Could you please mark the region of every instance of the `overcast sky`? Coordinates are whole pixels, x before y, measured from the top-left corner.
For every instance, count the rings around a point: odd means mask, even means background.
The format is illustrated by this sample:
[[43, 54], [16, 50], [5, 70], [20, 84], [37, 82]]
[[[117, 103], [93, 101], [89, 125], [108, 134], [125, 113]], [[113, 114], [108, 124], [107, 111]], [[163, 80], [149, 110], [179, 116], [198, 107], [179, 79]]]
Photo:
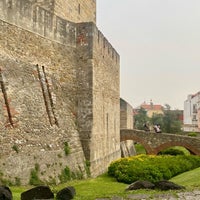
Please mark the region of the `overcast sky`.
[[184, 102], [187, 98], [188, 94], [193, 94], [200, 91], [200, 0], [97, 0], [97, 25], [100, 30], [105, 36], [120, 55], [121, 62], [120, 67], [120, 96], [134, 107], [138, 106], [145, 101], [149, 103], [152, 98], [153, 103], [162, 105], [169, 104], [172, 109], [183, 109]]

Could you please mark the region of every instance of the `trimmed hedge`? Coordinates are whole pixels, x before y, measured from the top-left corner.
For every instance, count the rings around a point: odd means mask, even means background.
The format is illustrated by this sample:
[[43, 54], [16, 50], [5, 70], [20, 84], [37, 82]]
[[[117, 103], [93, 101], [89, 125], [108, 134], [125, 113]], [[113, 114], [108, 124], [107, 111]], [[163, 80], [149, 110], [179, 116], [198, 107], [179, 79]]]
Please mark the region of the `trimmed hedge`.
[[179, 156], [163, 155], [158, 156], [152, 155], [137, 155], [139, 156], [135, 156], [126, 158], [122, 158], [116, 161], [112, 162], [108, 168], [108, 174], [114, 177], [118, 180], [116, 181], [127, 183], [129, 184], [138, 180], [146, 180], [154, 183], [155, 182], [162, 180], [168, 180], [173, 177], [181, 173], [200, 167], [200, 158], [199, 156], [189, 155], [177, 155]]

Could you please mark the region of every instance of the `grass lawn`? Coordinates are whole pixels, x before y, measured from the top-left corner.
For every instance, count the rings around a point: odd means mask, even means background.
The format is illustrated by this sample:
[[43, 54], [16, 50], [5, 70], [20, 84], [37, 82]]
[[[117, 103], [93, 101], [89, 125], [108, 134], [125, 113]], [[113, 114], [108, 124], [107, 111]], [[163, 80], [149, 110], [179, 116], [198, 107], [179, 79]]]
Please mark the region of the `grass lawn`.
[[[76, 190], [76, 195], [74, 199], [77, 200], [93, 200], [96, 198], [103, 198], [115, 196], [120, 196], [124, 197], [128, 194], [138, 194], [140, 193], [145, 194], [150, 194], [161, 193], [160, 191], [148, 190], [138, 190], [126, 192], [125, 190], [128, 185], [123, 183], [118, 183], [115, 179], [110, 177], [105, 174], [94, 179], [90, 179], [77, 181], [71, 181], [65, 184], [53, 187], [51, 187], [52, 191], [55, 193], [61, 189], [68, 186], [74, 186]], [[197, 169], [184, 173], [171, 179], [170, 181], [184, 186], [189, 190], [193, 189], [197, 187], [200, 189], [200, 179], [196, 178], [200, 176], [200, 168], [197, 168]], [[20, 194], [23, 192], [33, 187], [30, 186], [28, 187], [9, 187], [12, 191], [14, 200], [20, 200]], [[169, 194], [169, 191], [165, 192]]]
[[144, 148], [141, 144], [138, 143], [134, 145], [135, 147], [135, 148], [137, 155], [142, 154], [146, 154], [146, 152]]
[[81, 200], [94, 200], [94, 198], [107, 197], [111, 197], [115, 195], [119, 195], [119, 196], [124, 194], [124, 191], [127, 186], [127, 184], [115, 182], [117, 181], [113, 178], [107, 176], [107, 175], [104, 175], [100, 176], [95, 179], [91, 179], [83, 181], [73, 182], [70, 184], [76, 188], [76, 198], [74, 199]]
[[[114, 178], [110, 177], [106, 174], [105, 174], [93, 179], [82, 180], [76, 181], [71, 181], [65, 184], [64, 184], [57, 186], [51, 186], [51, 190], [55, 193], [54, 194], [65, 187], [69, 186], [73, 186], [76, 190], [76, 194], [74, 200], [94, 200], [97, 198], [110, 198], [114, 196], [118, 196], [125, 197], [129, 194], [153, 194], [158, 193], [158, 191], [150, 190], [145, 190], [125, 191], [125, 190], [128, 185], [128, 184], [121, 183], [117, 182]], [[10, 187], [11, 190], [13, 194], [13, 200], [20, 200], [20, 197], [21, 193], [35, 186], [24, 187], [20, 186], [22, 187]]]
[[170, 181], [171, 181], [178, 184], [183, 185], [183, 186], [191, 188], [198, 187], [200, 188], [200, 178], [199, 180], [200, 174], [200, 168], [198, 168], [193, 170], [192, 170], [181, 174], [177, 176], [172, 178]]
[[[123, 196], [124, 195], [124, 191], [127, 186], [127, 184], [121, 183], [116, 182], [116, 180], [104, 174], [94, 179], [81, 180], [77, 181], [71, 181], [65, 184], [64, 184], [57, 186], [51, 187], [51, 190], [55, 193], [67, 186], [74, 186], [76, 191], [76, 195], [74, 199], [77, 200], [94, 200], [95, 198], [102, 197], [111, 197], [115, 195]], [[13, 199], [16, 200], [20, 200], [20, 196], [22, 192], [31, 188], [33, 187], [10, 187], [11, 190], [13, 194]]]

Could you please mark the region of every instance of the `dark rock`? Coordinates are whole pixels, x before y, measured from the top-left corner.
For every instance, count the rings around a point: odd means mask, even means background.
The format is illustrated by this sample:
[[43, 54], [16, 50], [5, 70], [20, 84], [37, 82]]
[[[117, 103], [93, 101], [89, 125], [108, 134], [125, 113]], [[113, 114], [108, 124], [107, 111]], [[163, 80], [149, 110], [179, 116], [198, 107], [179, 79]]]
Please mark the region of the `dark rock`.
[[176, 190], [185, 189], [185, 187], [178, 185], [172, 182], [165, 180], [161, 180], [163, 181], [159, 181], [155, 183], [156, 187], [157, 188], [161, 190]]
[[126, 189], [126, 190], [130, 190], [145, 189], [154, 189], [155, 185], [152, 183], [148, 181], [143, 181], [139, 180], [129, 185]]
[[61, 190], [57, 193], [56, 198], [58, 200], [69, 200], [73, 199], [76, 193], [75, 190], [75, 188], [71, 186], [67, 187]]
[[0, 200], [12, 200], [13, 199], [11, 190], [6, 186], [0, 186]]
[[52, 199], [52, 200], [54, 199], [54, 195], [48, 186], [38, 186], [36, 187], [26, 191], [21, 194], [21, 200], [34, 200], [39, 199], [37, 200], [42, 199]]

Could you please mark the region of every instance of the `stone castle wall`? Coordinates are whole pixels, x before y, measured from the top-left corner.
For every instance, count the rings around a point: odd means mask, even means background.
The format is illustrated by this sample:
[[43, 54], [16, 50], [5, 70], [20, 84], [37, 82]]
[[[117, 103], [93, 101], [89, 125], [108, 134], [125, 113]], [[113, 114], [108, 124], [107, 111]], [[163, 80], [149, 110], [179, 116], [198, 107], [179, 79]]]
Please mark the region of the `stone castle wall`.
[[[77, 104], [76, 95], [76, 58], [75, 49], [53, 42], [42, 37], [11, 25], [5, 22], [1, 21], [0, 26], [0, 61], [1, 71], [0, 75], [1, 79], [0, 107], [0, 131], [1, 138], [0, 149], [1, 147], [0, 155], [1, 171], [8, 176], [20, 177], [24, 183], [28, 181], [30, 169], [33, 168], [36, 163], [40, 163], [41, 172], [45, 179], [49, 179], [49, 174], [57, 180], [59, 171], [58, 164], [62, 170], [67, 165], [73, 169], [75, 165], [77, 171], [79, 164], [84, 172], [84, 157], [76, 123]], [[66, 157], [64, 153], [64, 143], [68, 141], [71, 151], [71, 155]], [[13, 148], [18, 148], [18, 154]]]
[[50, 6], [53, 0], [49, 0], [39, 1], [41, 3], [37, 3], [37, 1], [19, 0], [10, 0], [9, 3], [5, 0], [0, 0], [0, 19], [1, 19], [22, 28], [34, 33], [36, 33], [44, 37], [69, 46], [76, 46], [76, 29], [74, 23], [60, 17], [54, 13], [54, 5]]
[[[1, 14], [0, 12], [1, 17], [5, 17], [9, 18], [9, 20], [15, 21], [15, 23], [19, 22], [23, 17], [23, 21], [30, 22], [32, 20], [37, 23], [38, 20], [40, 20], [40, 22], [44, 22], [47, 26], [54, 22], [50, 20], [52, 14], [54, 14], [59, 17], [65, 20], [77, 23], [80, 22], [91, 22], [96, 23], [96, 0], [86, 0], [88, 1], [82, 0], [1, 0], [0, 3]], [[39, 14], [41, 19], [38, 19], [37, 18], [37, 14]]]
[[86, 0], [75, 0], [77, 1], [71, 0], [55, 0], [55, 14], [66, 20], [76, 22], [74, 23], [87, 22], [91, 22], [96, 23], [96, 0], [87, 0], [87, 3]]
[[[77, 30], [77, 47], [80, 57], [79, 61], [78, 80], [85, 80], [80, 83], [83, 87], [78, 93], [80, 95], [78, 107], [79, 111], [79, 128], [82, 139], [82, 142], [86, 158], [90, 158], [92, 175], [95, 176], [100, 172], [104, 172], [111, 161], [120, 157], [120, 142], [119, 127], [120, 121], [119, 109], [120, 111], [119, 102], [119, 56], [103, 35], [96, 27], [93, 23], [79, 23]], [[92, 122], [89, 124], [84, 121]], [[107, 167], [103, 169], [102, 165]]]
[[[132, 129], [134, 128], [133, 111], [133, 107], [123, 99], [121, 97], [120, 102], [120, 129]], [[121, 142], [121, 153], [122, 157], [126, 157], [136, 155], [136, 149], [135, 151], [134, 141], [132, 140], [127, 140], [123, 142]]]
[[[107, 166], [112, 160], [120, 157], [119, 118], [119, 56], [103, 35], [96, 27], [94, 23], [75, 23], [66, 20], [67, 16], [59, 16], [54, 14], [60, 10], [55, 6], [59, 1], [48, 0], [38, 1], [12, 0], [8, 1], [2, 0], [0, 4], [0, 116], [0, 173], [4, 175], [0, 179], [8, 179], [13, 181], [17, 176], [23, 184], [28, 183], [31, 171], [36, 165], [40, 166], [40, 176], [42, 180], [59, 182], [59, 176], [62, 170], [67, 166], [76, 174], [86, 175], [85, 161], [91, 162], [91, 175], [95, 176], [107, 170]], [[66, 141], [70, 148], [70, 154], [66, 156], [64, 150]], [[95, 1], [89, 1], [84, 6], [92, 7]], [[67, 1], [72, 3], [76, 2], [82, 6], [83, 1]], [[89, 16], [89, 11], [85, 10], [85, 16]], [[84, 17], [85, 22], [92, 18]]]
[[94, 149], [91, 156], [96, 164], [97, 170], [93, 171], [98, 171], [105, 172], [105, 169], [102, 169], [102, 165], [107, 167], [113, 160], [117, 159], [121, 156], [120, 145], [120, 113], [119, 96], [120, 98], [119, 90], [119, 67], [120, 59], [114, 48], [110, 44], [106, 39], [102, 33], [93, 25], [93, 110], [94, 108], [93, 117], [93, 124], [92, 149]]

